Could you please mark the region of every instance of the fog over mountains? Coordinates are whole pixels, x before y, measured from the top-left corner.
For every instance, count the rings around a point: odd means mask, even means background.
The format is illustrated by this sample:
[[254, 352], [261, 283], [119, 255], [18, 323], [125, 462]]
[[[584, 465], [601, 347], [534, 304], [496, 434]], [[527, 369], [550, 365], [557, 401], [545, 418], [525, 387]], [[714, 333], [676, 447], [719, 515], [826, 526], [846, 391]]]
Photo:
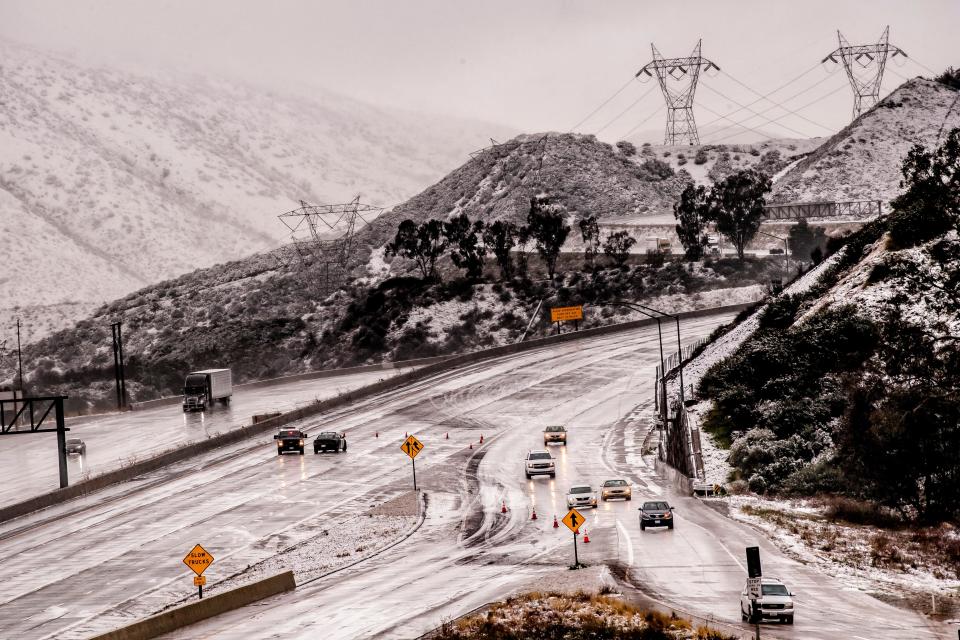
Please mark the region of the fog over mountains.
[[509, 129], [476, 121], [382, 109], [329, 92], [306, 99], [228, 82], [194, 77], [146, 77], [111, 69], [90, 67], [37, 49], [0, 40], [0, 249], [7, 257], [0, 279], [5, 300], [19, 305], [106, 301], [165, 278], [276, 246], [287, 238], [286, 229], [275, 216], [297, 206], [299, 200], [342, 203], [360, 194], [365, 202], [387, 206], [404, 200], [446, 174], [492, 137], [510, 136]]

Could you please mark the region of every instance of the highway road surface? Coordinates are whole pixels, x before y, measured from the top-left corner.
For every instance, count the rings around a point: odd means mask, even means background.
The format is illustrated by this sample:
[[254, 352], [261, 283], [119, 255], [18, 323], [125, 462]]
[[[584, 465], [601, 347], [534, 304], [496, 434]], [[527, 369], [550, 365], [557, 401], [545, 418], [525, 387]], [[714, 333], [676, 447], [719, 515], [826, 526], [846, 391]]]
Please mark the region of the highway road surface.
[[[558, 345], [469, 365], [339, 409], [317, 419], [318, 425], [347, 430], [351, 451], [338, 456], [277, 456], [269, 435], [204, 455], [114, 488], [0, 526], [0, 616], [5, 638], [86, 638], [162, 607], [158, 594], [190, 579], [180, 559], [199, 541], [218, 558], [207, 574], [212, 582], [271, 554], [265, 541], [306, 520], [358, 512], [410, 490], [410, 462], [398, 451], [405, 432], [414, 433], [427, 446], [418, 459], [418, 480], [429, 502], [425, 524], [410, 538], [381, 555], [282, 595], [171, 634], [176, 638], [410, 638], [571, 563], [571, 534], [551, 527], [552, 516], [565, 514], [564, 495], [569, 484], [625, 477], [635, 486], [635, 501], [605, 503], [590, 514], [586, 528], [593, 542], [580, 548], [587, 564], [616, 563], [629, 583], [665, 604], [750, 634], [738, 613], [738, 597], [745, 580], [743, 548], [757, 543], [762, 549], [765, 572], [780, 575], [799, 595], [795, 626], [765, 625], [765, 638], [935, 638], [921, 617], [851, 590], [783, 556], [751, 528], [729, 520], [695, 499], [678, 496], [652, 472], [642, 450], [658, 351], [655, 327]], [[542, 447], [543, 426], [564, 423], [570, 431], [567, 447], [552, 447], [559, 459], [557, 479], [524, 479], [523, 456], [528, 449]], [[664, 495], [677, 505], [676, 529], [639, 532], [637, 500]], [[683, 338], [691, 342], [707, 334], [729, 315], [685, 321]], [[483, 433], [485, 444], [469, 450]], [[529, 519], [534, 506], [540, 519]]]
[[[236, 387], [230, 405], [217, 404], [206, 412], [183, 413], [179, 403], [138, 411], [67, 420], [68, 437], [79, 437], [87, 444], [86, 455], [68, 455], [68, 477], [71, 482], [115, 468], [127, 462], [144, 459], [180, 444], [199, 440], [249, 424], [254, 414], [272, 411], [284, 411], [360, 387], [412, 369], [386, 369], [254, 388]], [[58, 488], [59, 476], [55, 433], [17, 434], [0, 437], [0, 507]], [[55, 426], [51, 416], [47, 421]]]

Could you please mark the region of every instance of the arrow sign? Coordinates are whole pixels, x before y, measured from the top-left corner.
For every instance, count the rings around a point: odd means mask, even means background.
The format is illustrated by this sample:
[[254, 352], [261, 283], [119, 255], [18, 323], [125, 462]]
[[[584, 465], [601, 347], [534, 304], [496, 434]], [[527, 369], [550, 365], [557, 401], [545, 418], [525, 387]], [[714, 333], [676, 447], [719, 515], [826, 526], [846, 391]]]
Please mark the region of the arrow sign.
[[410, 435], [402, 444], [400, 448], [405, 453], [412, 459], [413, 459], [420, 453], [424, 446], [415, 436]]
[[571, 509], [563, 518], [562, 521], [574, 534], [578, 533], [578, 529], [585, 521], [585, 517], [575, 509]]

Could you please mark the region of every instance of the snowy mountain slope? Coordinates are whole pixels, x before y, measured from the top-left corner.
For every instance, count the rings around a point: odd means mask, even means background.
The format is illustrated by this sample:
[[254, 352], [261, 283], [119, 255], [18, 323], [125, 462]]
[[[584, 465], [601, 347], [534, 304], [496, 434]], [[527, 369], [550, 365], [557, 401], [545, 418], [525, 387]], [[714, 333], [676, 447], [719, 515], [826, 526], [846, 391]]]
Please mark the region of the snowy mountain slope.
[[90, 68], [19, 45], [0, 42], [0, 250], [18, 259], [6, 262], [1, 276], [5, 301], [22, 304], [109, 300], [149, 283], [280, 244], [286, 236], [276, 215], [297, 206], [298, 200], [340, 203], [361, 193], [365, 201], [386, 206], [402, 200], [433, 181], [493, 135], [503, 135], [504, 129], [480, 123], [386, 111], [330, 93], [311, 99], [274, 94], [234, 84], [191, 78], [147, 78], [107, 69]]
[[705, 144], [697, 146], [681, 145], [650, 145], [642, 150], [668, 163], [677, 171], [681, 169], [686, 170], [698, 184], [710, 185], [717, 178], [722, 178], [733, 172], [755, 167], [769, 174], [774, 175], [790, 163], [800, 159], [811, 152], [824, 142], [825, 138], [796, 139], [772, 138], [763, 141], [748, 143]]
[[[368, 232], [370, 246], [379, 246], [393, 237], [397, 221], [407, 218], [420, 221], [432, 218], [443, 219], [462, 213], [473, 219], [525, 221], [531, 196], [543, 191], [565, 206], [573, 220], [590, 214], [603, 218], [629, 216], [647, 216], [668, 213], [689, 177], [675, 171], [655, 157], [626, 153], [589, 135], [550, 132], [520, 135], [506, 142], [485, 148], [437, 183], [395, 208], [378, 223], [372, 225]], [[650, 167], [651, 161], [661, 166]]]
[[913, 145], [919, 143], [927, 147], [934, 146], [938, 135], [960, 125], [960, 93], [932, 80], [916, 78], [903, 84], [875, 106], [830, 138], [778, 180], [771, 195], [771, 202], [782, 202], [829, 200], [879, 199], [887, 202], [900, 192], [900, 163]]

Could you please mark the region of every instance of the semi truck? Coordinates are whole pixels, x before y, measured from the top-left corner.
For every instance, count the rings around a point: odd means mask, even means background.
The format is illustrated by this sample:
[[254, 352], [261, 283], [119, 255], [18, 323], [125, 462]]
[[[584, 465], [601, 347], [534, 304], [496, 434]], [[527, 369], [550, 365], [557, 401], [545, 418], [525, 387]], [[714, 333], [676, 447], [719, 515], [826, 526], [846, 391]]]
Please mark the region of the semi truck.
[[182, 406], [184, 412], [193, 411], [204, 411], [213, 405], [216, 400], [228, 405], [232, 394], [232, 378], [230, 369], [208, 369], [188, 373], [184, 383], [183, 401]]

